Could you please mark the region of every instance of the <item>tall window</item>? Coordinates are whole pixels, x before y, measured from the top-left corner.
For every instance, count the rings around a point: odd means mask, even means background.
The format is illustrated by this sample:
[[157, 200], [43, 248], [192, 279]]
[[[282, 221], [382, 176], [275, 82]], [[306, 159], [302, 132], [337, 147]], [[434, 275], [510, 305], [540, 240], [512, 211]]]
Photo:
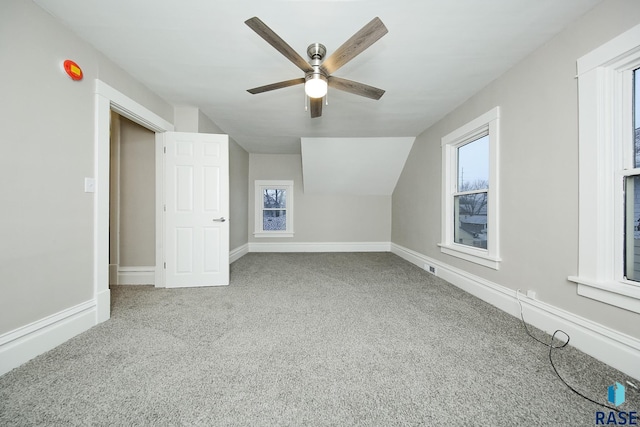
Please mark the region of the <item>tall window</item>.
[[270, 181], [260, 180], [255, 182], [255, 228], [254, 235], [257, 237], [293, 237], [293, 181]]
[[568, 279], [578, 284], [577, 289], [578, 294], [635, 312], [640, 313], [640, 134], [640, 24], [578, 59], [579, 152], [579, 227], [578, 274]]
[[626, 279], [636, 282], [640, 282], [640, 84], [639, 80], [640, 76], [640, 69], [633, 70], [633, 83], [632, 85], [633, 99], [631, 107], [632, 121], [632, 125], [629, 130], [632, 134], [632, 138], [628, 140], [630, 144], [629, 150], [630, 154], [628, 161], [630, 167], [624, 171], [625, 177], [625, 248], [624, 275]]
[[498, 217], [497, 164], [499, 108], [497, 107], [442, 138], [443, 158], [443, 212], [441, 252], [496, 269], [500, 260], [498, 256]]
[[456, 148], [457, 166], [457, 175], [456, 190], [453, 195], [454, 211], [454, 242], [469, 246], [487, 249], [487, 203], [489, 187], [489, 135], [485, 135], [478, 137], [473, 137], [470, 141]]

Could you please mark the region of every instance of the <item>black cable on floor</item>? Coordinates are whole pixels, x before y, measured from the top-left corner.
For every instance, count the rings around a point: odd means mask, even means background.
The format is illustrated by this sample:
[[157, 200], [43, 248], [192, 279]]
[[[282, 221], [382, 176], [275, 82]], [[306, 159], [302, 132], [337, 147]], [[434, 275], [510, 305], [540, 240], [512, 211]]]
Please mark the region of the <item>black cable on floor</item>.
[[[520, 288], [515, 292], [520, 309], [520, 316], [526, 333], [537, 342], [548, 347], [549, 351], [548, 355], [550, 363], [557, 377], [572, 391], [586, 400], [605, 408], [616, 412], [620, 412], [617, 408], [606, 405], [588, 397], [578, 391], [566, 382], [559, 373], [552, 359], [552, 353], [554, 349], [561, 349], [567, 346], [570, 340], [570, 336], [565, 332], [558, 329], [552, 334], [550, 343], [547, 343], [537, 338], [530, 332], [524, 319], [523, 308], [520, 298]], [[552, 345], [558, 333], [562, 333], [567, 337], [565, 342], [561, 345], [557, 346]], [[562, 342], [559, 338], [558, 341]]]

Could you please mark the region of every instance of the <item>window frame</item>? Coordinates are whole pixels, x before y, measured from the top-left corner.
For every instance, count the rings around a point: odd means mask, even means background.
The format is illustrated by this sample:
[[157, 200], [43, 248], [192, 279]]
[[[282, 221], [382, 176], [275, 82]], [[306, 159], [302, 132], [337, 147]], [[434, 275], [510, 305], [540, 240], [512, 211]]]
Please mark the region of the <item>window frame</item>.
[[569, 276], [568, 280], [577, 283], [577, 294], [635, 312], [640, 314], [640, 284], [624, 279], [624, 221], [625, 207], [624, 181], [626, 176], [636, 174], [631, 161], [633, 154], [633, 132], [625, 132], [625, 128], [631, 129], [633, 121], [633, 70], [640, 67], [640, 24], [580, 58], [577, 62], [579, 139], [579, 251], [577, 276]]
[[[490, 268], [498, 270], [501, 260], [499, 256], [499, 191], [498, 168], [499, 128], [500, 106], [494, 108], [450, 133], [441, 139], [443, 174], [442, 199], [443, 212], [441, 230], [441, 241], [438, 245], [442, 253], [456, 257]], [[489, 135], [489, 183], [487, 191], [487, 249], [478, 248], [454, 242], [454, 197], [459, 194], [457, 190], [458, 174], [458, 164], [457, 160], [458, 148], [479, 139], [485, 135]]]
[[[254, 216], [255, 220], [254, 225], [254, 236], [259, 238], [266, 237], [270, 237], [289, 238], [294, 236], [294, 181], [290, 180], [256, 180], [254, 184], [255, 194], [254, 208], [255, 212]], [[286, 210], [286, 230], [263, 230], [264, 221], [263, 214], [263, 191], [266, 189], [286, 190], [286, 207], [278, 210]]]

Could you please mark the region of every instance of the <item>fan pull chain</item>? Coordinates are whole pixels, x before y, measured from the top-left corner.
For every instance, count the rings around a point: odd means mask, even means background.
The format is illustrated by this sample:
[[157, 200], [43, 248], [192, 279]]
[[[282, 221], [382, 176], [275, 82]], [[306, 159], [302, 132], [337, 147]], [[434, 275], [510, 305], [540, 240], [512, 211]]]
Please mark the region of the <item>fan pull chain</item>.
[[306, 113], [308, 110], [308, 95], [307, 97], [306, 92], [304, 92], [304, 97], [305, 101], [304, 102], [304, 107]]

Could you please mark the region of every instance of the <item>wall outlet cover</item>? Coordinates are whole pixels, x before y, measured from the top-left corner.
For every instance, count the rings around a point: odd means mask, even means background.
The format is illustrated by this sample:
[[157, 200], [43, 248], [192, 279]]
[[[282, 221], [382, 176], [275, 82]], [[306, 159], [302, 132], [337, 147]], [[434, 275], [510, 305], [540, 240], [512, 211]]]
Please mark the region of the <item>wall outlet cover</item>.
[[95, 191], [95, 179], [86, 177], [84, 179], [84, 191], [87, 193], [94, 193]]

